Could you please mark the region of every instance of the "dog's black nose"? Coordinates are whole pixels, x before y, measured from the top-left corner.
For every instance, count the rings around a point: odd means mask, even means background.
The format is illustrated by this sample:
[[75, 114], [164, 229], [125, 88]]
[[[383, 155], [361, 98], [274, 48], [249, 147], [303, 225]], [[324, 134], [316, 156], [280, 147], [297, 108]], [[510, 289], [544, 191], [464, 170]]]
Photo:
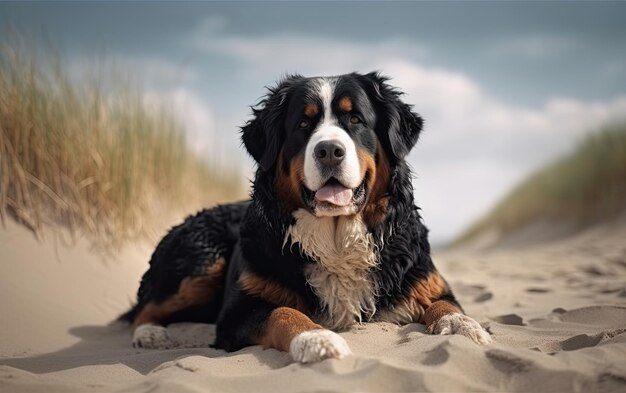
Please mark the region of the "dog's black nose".
[[339, 165], [343, 160], [345, 156], [346, 152], [344, 145], [340, 142], [336, 140], [329, 140], [320, 142], [315, 146], [314, 150], [314, 154], [316, 159], [320, 164], [331, 167]]

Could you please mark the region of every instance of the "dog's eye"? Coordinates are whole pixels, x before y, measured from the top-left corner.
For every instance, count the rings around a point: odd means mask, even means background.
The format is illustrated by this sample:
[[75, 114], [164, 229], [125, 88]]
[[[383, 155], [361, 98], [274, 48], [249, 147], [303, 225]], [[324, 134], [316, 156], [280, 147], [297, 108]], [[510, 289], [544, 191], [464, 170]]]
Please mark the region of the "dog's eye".
[[351, 116], [350, 121], [351, 124], [357, 124], [361, 123], [361, 121], [359, 117], [357, 116]]
[[304, 120], [301, 120], [301, 121], [298, 126], [301, 129], [307, 128], [309, 125], [308, 121]]

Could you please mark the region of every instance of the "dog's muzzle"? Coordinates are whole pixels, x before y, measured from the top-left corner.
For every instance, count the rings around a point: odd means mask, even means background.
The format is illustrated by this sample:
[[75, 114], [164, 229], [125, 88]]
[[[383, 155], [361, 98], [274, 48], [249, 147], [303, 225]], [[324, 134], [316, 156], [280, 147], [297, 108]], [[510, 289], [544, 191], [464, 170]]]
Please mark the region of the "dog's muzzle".
[[346, 131], [335, 125], [320, 127], [312, 136], [307, 145], [305, 152], [303, 198], [308, 206], [316, 215], [329, 216], [349, 214], [353, 214], [360, 209], [359, 199], [365, 199], [361, 195], [364, 189], [364, 180], [361, 175], [360, 165], [355, 144]]

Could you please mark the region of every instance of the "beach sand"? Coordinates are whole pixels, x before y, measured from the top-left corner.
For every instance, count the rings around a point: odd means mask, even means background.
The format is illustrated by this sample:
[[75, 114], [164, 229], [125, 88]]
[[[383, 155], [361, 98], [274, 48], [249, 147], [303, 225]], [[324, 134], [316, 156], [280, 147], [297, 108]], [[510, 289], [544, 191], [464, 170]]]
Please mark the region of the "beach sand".
[[90, 248], [84, 239], [68, 246], [57, 234], [47, 233], [44, 242], [38, 242], [29, 231], [9, 220], [0, 231], [0, 392], [261, 392], [358, 391], [369, 392], [414, 391], [548, 391], [611, 392], [626, 391], [626, 228], [603, 226], [561, 241], [502, 249], [435, 252], [435, 263], [451, 284], [467, 313], [482, 323], [493, 334], [494, 344], [479, 346], [462, 336], [432, 336], [424, 334], [423, 324], [400, 326], [384, 323], [359, 324], [343, 334], [355, 355], [341, 360], [329, 360], [309, 365], [294, 364], [286, 353], [253, 346], [231, 354], [208, 348], [214, 336], [214, 325], [178, 324], [170, 326], [171, 335], [186, 347], [160, 351], [131, 348], [131, 331], [126, 325], [109, 323], [130, 305], [152, 249], [146, 246], [129, 247], [106, 258]]

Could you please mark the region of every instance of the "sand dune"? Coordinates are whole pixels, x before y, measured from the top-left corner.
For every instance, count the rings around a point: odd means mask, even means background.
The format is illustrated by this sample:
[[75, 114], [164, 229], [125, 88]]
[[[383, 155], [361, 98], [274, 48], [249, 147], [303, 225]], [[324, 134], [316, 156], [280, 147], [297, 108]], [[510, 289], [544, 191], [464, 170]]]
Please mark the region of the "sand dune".
[[208, 348], [214, 336], [214, 325], [178, 324], [171, 326], [171, 333], [184, 347], [163, 351], [134, 349], [130, 345], [131, 331], [124, 325], [107, 323], [128, 306], [150, 253], [149, 248], [126, 250], [105, 260], [80, 241], [74, 246], [55, 245], [50, 235], [43, 244], [37, 243], [29, 232], [10, 222], [0, 233], [1, 266], [0, 312], [3, 317], [0, 344], [0, 391], [5, 392], [197, 392], [370, 391], [374, 392], [403, 391], [626, 391], [626, 229], [605, 227], [588, 231], [576, 237], [531, 248], [503, 249], [479, 252], [459, 251], [435, 254], [436, 263], [452, 284], [468, 313], [482, 322], [494, 336], [494, 345], [478, 346], [462, 336], [425, 336], [423, 325], [413, 324], [401, 327], [385, 323], [360, 325], [343, 334], [355, 354], [343, 360], [329, 360], [311, 365], [293, 364], [287, 354], [254, 346], [232, 354]]

